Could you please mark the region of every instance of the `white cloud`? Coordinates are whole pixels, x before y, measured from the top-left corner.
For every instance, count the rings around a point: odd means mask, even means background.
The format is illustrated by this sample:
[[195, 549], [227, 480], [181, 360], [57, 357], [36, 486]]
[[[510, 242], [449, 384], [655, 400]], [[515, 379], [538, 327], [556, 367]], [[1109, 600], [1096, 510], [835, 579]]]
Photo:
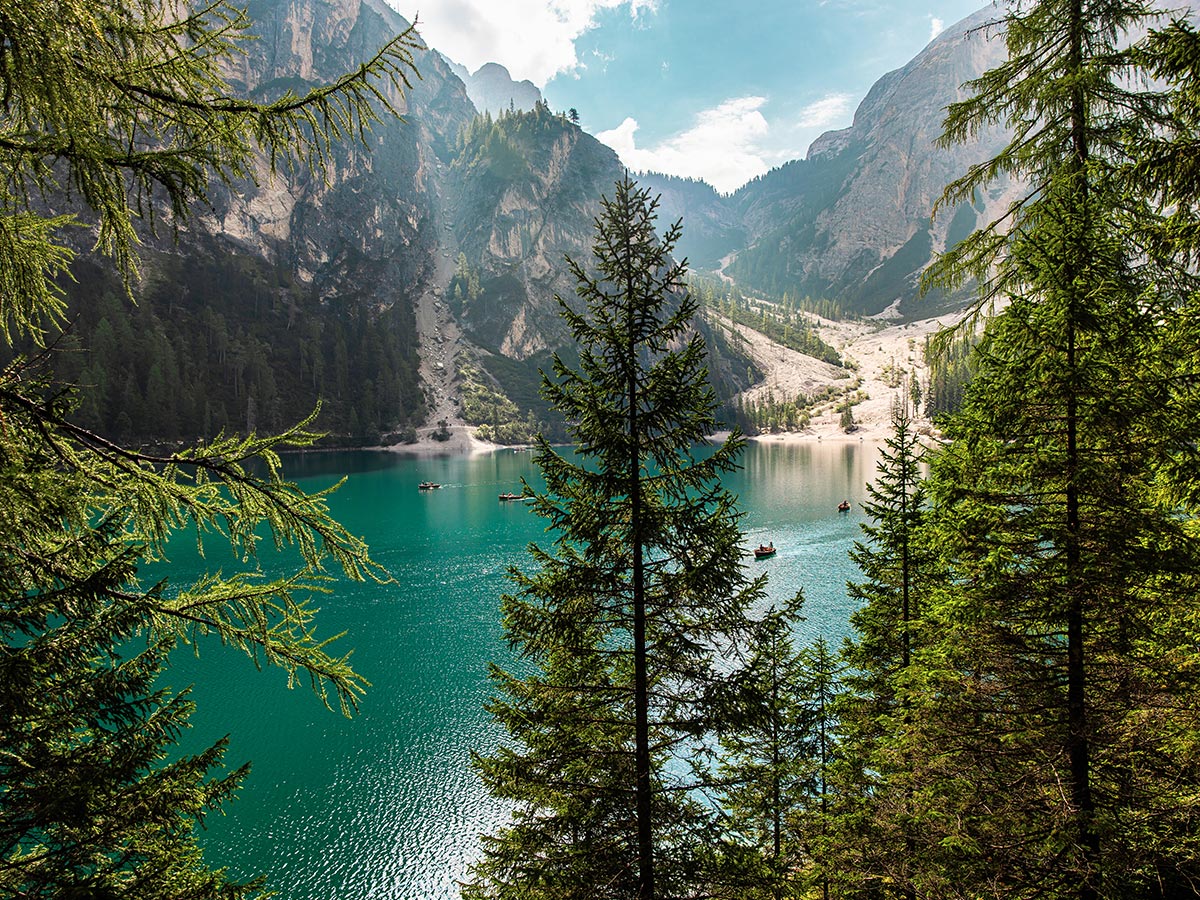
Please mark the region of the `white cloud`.
[[542, 88], [555, 74], [572, 72], [580, 65], [575, 46], [575, 40], [595, 26], [598, 13], [607, 9], [627, 8], [632, 21], [656, 11], [659, 0], [438, 0], [422, 7], [419, 0], [389, 0], [403, 15], [412, 16], [414, 11], [401, 8], [400, 3], [411, 2], [418, 5], [419, 30], [426, 43], [473, 71], [487, 62], [502, 62], [516, 80], [529, 79]]
[[798, 127], [806, 129], [824, 129], [843, 121], [851, 111], [851, 107], [854, 98], [850, 94], [839, 93], [829, 95], [807, 105], [801, 109], [796, 123]]
[[769, 131], [769, 126], [760, 109], [766, 101], [763, 97], [749, 96], [728, 100], [716, 107], [699, 113], [692, 127], [651, 147], [638, 147], [636, 141], [638, 121], [628, 117], [616, 128], [597, 134], [598, 139], [614, 149], [625, 165], [634, 170], [655, 171], [681, 176], [703, 179], [720, 191], [729, 193], [751, 178], [766, 172], [770, 167], [762, 144]]
[[941, 34], [945, 27], [943, 20], [935, 16], [930, 15], [931, 27], [929, 40], [931, 41]]

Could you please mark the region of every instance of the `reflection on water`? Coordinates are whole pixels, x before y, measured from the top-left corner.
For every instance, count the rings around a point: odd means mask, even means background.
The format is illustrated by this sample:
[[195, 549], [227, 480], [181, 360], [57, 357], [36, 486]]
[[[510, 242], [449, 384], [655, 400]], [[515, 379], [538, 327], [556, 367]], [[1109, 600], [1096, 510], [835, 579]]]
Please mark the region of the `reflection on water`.
[[[206, 647], [200, 660], [178, 653], [168, 680], [178, 688], [194, 682], [197, 707], [189, 749], [231, 734], [228, 762], [254, 761], [253, 773], [225, 816], [209, 818], [206, 840], [210, 861], [244, 877], [266, 872], [271, 887], [292, 900], [457, 898], [457, 885], [477, 851], [477, 835], [497, 827], [504, 810], [485, 793], [468, 766], [471, 749], [488, 749], [501, 735], [481, 707], [488, 693], [487, 664], [510, 661], [497, 619], [508, 565], [525, 565], [527, 544], [546, 539], [544, 522], [521, 503], [498, 503], [498, 493], [519, 490], [522, 476], [539, 485], [529, 453], [503, 451], [474, 457], [412, 458], [370, 452], [310, 454], [287, 460], [288, 475], [314, 490], [349, 472], [350, 478], [330, 502], [334, 513], [351, 531], [366, 537], [376, 558], [396, 576], [395, 585], [339, 585], [335, 593], [320, 599], [322, 634], [345, 633], [356, 667], [372, 684], [359, 715], [351, 721], [324, 709], [304, 687], [288, 693], [280, 672], [257, 672], [243, 657], [219, 647]], [[878, 448], [858, 442], [751, 444], [727, 486], [739, 496], [748, 547], [770, 540], [779, 550], [774, 557], [756, 562], [747, 549], [747, 568], [770, 573], [769, 596], [782, 599], [803, 588], [807, 603], [800, 638], [840, 640], [851, 608], [844, 587], [856, 572], [845, 554], [859, 534], [864, 485], [874, 474]], [[185, 546], [172, 561], [172, 578], [182, 584], [202, 569], [202, 562]], [[418, 492], [421, 480], [441, 483], [439, 490]], [[853, 503], [849, 514], [835, 511], [842, 498]], [[230, 567], [212, 556], [204, 565]]]

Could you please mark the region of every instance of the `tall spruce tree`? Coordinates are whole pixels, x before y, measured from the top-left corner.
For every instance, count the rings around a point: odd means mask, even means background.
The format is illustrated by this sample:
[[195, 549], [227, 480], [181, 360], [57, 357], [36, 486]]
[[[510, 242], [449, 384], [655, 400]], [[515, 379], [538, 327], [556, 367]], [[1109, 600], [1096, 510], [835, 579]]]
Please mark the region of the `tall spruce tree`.
[[[1005, 218], [978, 232], [939, 262], [933, 279], [979, 278], [985, 297], [1008, 303], [984, 334], [977, 374], [929, 482], [946, 578], [931, 602], [908, 741], [925, 841], [924, 869], [913, 876], [918, 891], [947, 896], [1110, 897], [1171, 895], [1196, 875], [1195, 843], [1185, 827], [1196, 807], [1178, 808], [1180, 783], [1193, 784], [1195, 683], [1190, 677], [1175, 678], [1159, 665], [1154, 647], [1179, 649], [1182, 622], [1195, 622], [1195, 549], [1181, 518], [1162, 504], [1154, 487], [1161, 441], [1179, 437], [1161, 418], [1163, 381], [1152, 375], [1162, 313], [1161, 291], [1127, 216], [1152, 214], [1121, 178], [1132, 136], [1155, 117], [1157, 94], [1138, 91], [1127, 35], [1145, 26], [1150, 13], [1142, 3], [1045, 1], [1014, 7], [1004, 20], [1010, 60], [972, 83], [973, 97], [949, 108], [945, 140], [958, 140], [986, 123], [1001, 121], [1016, 132], [1011, 145], [947, 189], [946, 200], [962, 200], [999, 173], [1017, 175], [1030, 186]], [[1135, 742], [1129, 727], [1136, 721], [1157, 723]], [[1152, 777], [1141, 762], [1150, 746], [1159, 762]]]
[[922, 470], [923, 447], [903, 400], [892, 408], [892, 435], [886, 439], [864, 510], [870, 520], [861, 526], [864, 537], [849, 554], [862, 573], [864, 580], [848, 584], [848, 594], [861, 604], [850, 618], [852, 633], [842, 651], [847, 668], [838, 702], [842, 749], [838, 776], [842, 784], [839, 810], [843, 829], [839, 840], [843, 877], [861, 886], [902, 885], [908, 894], [912, 889], [904, 874], [915, 849], [911, 811], [911, 769], [903, 748], [894, 746], [894, 739], [908, 732], [911, 665], [920, 641], [921, 608], [933, 568], [929, 546], [921, 532], [927, 512]]
[[848, 663], [860, 673], [851, 680], [865, 694], [875, 698], [882, 710], [894, 707], [886, 681], [909, 665], [916, 640], [914, 632], [918, 614], [920, 582], [928, 567], [928, 552], [919, 535], [927, 510], [921, 467], [924, 450], [906, 405], [896, 404], [891, 417], [892, 434], [885, 440], [874, 482], [867, 484], [868, 499], [863, 508], [870, 521], [861, 526], [865, 540], [856, 542], [850, 555], [866, 579], [848, 586], [850, 596], [861, 604], [850, 620], [854, 635], [847, 652]]
[[702, 442], [715, 428], [715, 399], [706, 381], [703, 343], [689, 326], [696, 306], [684, 289], [685, 267], [670, 258], [681, 229], [678, 222], [660, 239], [655, 230], [657, 202], [627, 178], [619, 182], [597, 221], [592, 271], [571, 260], [585, 312], [559, 301], [580, 350], [578, 371], [556, 360], [543, 392], [569, 423], [577, 455], [565, 456], [541, 440], [536, 459], [547, 483], [535, 506], [555, 531], [553, 549], [530, 548], [536, 569], [511, 573], [520, 591], [502, 598], [506, 634], [523, 659], [522, 671], [494, 675], [500, 693], [490, 708], [515, 741], [478, 764], [491, 793], [515, 803], [513, 823], [488, 839], [467, 897], [636, 898], [703, 896], [712, 847], [711, 812], [693, 793], [708, 776], [692, 763], [721, 731], [722, 658], [737, 652], [748, 632], [747, 607], [762, 594], [762, 580], [748, 580], [734, 500], [717, 481], [733, 468], [743, 440], [735, 435], [711, 452]]
[[756, 624], [739, 699], [745, 708], [742, 726], [721, 736], [720, 780], [723, 786], [718, 799], [725, 813], [723, 845], [727, 875], [724, 880], [732, 895], [748, 898], [779, 898], [799, 895], [805, 873], [812, 868], [799, 818], [819, 801], [815, 786], [818, 751], [813, 753], [815, 722], [803, 690], [809, 676], [802, 656], [796, 649], [791, 635], [799, 618], [801, 599], [799, 595], [783, 609], [773, 609]]
[[[190, 701], [155, 687], [171, 646], [212, 634], [296, 678], [308, 678], [325, 700], [353, 710], [364, 682], [314, 629], [308, 595], [324, 590], [330, 563], [354, 578], [384, 577], [361, 542], [329, 516], [326, 493], [307, 495], [281, 477], [278, 448], [313, 442], [308, 421], [278, 436], [223, 437], [203, 446], [160, 455], [112, 443], [78, 423], [79, 389], [50, 380], [48, 362], [67, 310], [60, 282], [73, 255], [64, 236], [69, 229], [92, 228], [96, 250], [116, 266], [136, 294], [136, 224], [185, 222], [213, 179], [229, 181], [281, 165], [322, 165], [335, 138], [365, 135], [412, 73], [413, 34], [402, 35], [337, 83], [263, 102], [237, 97], [224, 81], [252, 25], [241, 10], [222, 2], [196, 6], [140, 0], [102, 2], [8, 0], [0, 15], [0, 339], [47, 347], [0, 370], [0, 816], [0, 895], [16, 897], [216, 898], [256, 892], [204, 866], [192, 828], [234, 790], [241, 772], [211, 777], [223, 745], [185, 759], [172, 758], [174, 741], [186, 721]], [[163, 559], [170, 536], [185, 528], [203, 546], [231, 543], [245, 570], [205, 576], [191, 585], [140, 584], [138, 564]], [[299, 549], [296, 572], [269, 578], [258, 570], [257, 551], [262, 540]]]

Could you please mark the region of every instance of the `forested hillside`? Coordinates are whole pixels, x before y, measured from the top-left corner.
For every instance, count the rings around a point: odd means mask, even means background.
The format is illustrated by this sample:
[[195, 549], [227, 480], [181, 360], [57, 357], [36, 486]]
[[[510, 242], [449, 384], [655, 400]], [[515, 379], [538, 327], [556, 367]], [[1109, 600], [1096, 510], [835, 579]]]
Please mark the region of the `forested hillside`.
[[[1001, 126], [1014, 135], [985, 165], [965, 167], [939, 197], [938, 212], [954, 213], [1010, 176], [1027, 186], [937, 258], [925, 282], [948, 292], [971, 290], [978, 316], [947, 337], [926, 396], [945, 429], [935, 442], [915, 430], [910, 395], [898, 397], [876, 479], [867, 487], [848, 641], [839, 649], [822, 639], [796, 646], [804, 596], [763, 603], [728, 496], [709, 482], [732, 466], [738, 438], [715, 449], [711, 469], [698, 462], [691, 445], [710, 420], [714, 400], [696, 389], [696, 358], [662, 296], [678, 273], [646, 251], [644, 196], [627, 191], [597, 225], [597, 252], [610, 260], [601, 287], [585, 279], [588, 314], [571, 320], [584, 348], [579, 372], [555, 392], [586, 466], [543, 445], [537, 458], [546, 482], [533, 505], [567, 539], [535, 548], [502, 601], [507, 638], [523, 652], [518, 665], [494, 668], [492, 713], [511, 738], [477, 764], [493, 795], [516, 805], [510, 820], [488, 837], [467, 889], [469, 900], [569, 897], [972, 900], [1180, 900], [1197, 897], [1200, 875], [1200, 453], [1200, 372], [1199, 167], [1200, 33], [1193, 22], [1165, 21], [1139, 6], [1044, 0], [1005, 9], [1007, 57], [973, 80], [946, 112], [945, 141], [968, 141]], [[710, 314], [797, 329], [801, 322], [728, 296], [710, 298]], [[759, 544], [754, 558], [771, 558], [776, 547]], [[713, 646], [732, 648], [715, 666]]]
[[988, 7], [947, 29], [906, 66], [879, 79], [857, 109], [851, 127], [826, 134], [812, 144], [805, 159], [790, 162], [741, 187], [729, 200], [747, 225], [747, 244], [726, 271], [747, 287], [781, 294], [785, 291], [832, 299], [848, 312], [873, 315], [891, 307], [910, 318], [929, 317], [963, 305], [966, 293], [933, 294], [918, 302], [920, 274], [936, 254], [959, 241], [1002, 208], [1011, 183], [1001, 178], [968, 202], [942, 209], [935, 220], [930, 217], [934, 202], [949, 179], [993, 155], [1005, 143], [1005, 123], [991, 125], [961, 143], [944, 147], [937, 144], [946, 105], [965, 96], [963, 85], [1003, 58], [1003, 43], [996, 29], [984, 27], [999, 16], [997, 8]]
[[[212, 182], [176, 243], [170, 228], [143, 229], [147, 277], [134, 292], [144, 307], [118, 309], [121, 292], [112, 273], [92, 269], [62, 282], [72, 307], [69, 343], [79, 352], [56, 360], [62, 379], [87, 378], [98, 388], [81, 415], [91, 428], [141, 441], [164, 441], [281, 426], [318, 406], [331, 442], [361, 444], [393, 439], [427, 423], [431, 400], [476, 385], [517, 404], [510, 422], [542, 422], [546, 405], [536, 396], [537, 370], [570, 341], [555, 312], [555, 293], [574, 303], [562, 259], [588, 257], [587, 237], [600, 200], [623, 171], [614, 153], [542, 101], [478, 118], [463, 83], [439, 53], [420, 49], [413, 54], [416, 77], [402, 102], [404, 119], [380, 122], [360, 148], [334, 148], [322, 175], [282, 170], [271, 178], [264, 158], [226, 183]], [[871, 93], [849, 133], [825, 136], [809, 154], [723, 198], [704, 183], [647, 174], [646, 183], [663, 196], [662, 222], [685, 218], [680, 250], [696, 268], [715, 268], [737, 251], [728, 270], [745, 286], [776, 296], [806, 297], [849, 314], [876, 311], [914, 291], [914, 276], [947, 238], [925, 221], [933, 184], [946, 161], [927, 153], [928, 122], [906, 150], [895, 143], [906, 121], [930, 119], [985, 55], [986, 41], [956, 42], [948, 37], [932, 46], [900, 77], [888, 76]], [[231, 84], [256, 96], [275, 97], [353, 67], [366, 51], [407, 24], [381, 0], [261, 1], [250, 5], [250, 28], [261, 36], [230, 69]], [[437, 331], [419, 336], [415, 310], [429, 297], [443, 298], [465, 341], [462, 379], [454, 357], [443, 362], [446, 384], [431, 376]], [[912, 188], [894, 209], [881, 201], [872, 161], [884, 158]], [[727, 398], [747, 386], [745, 361], [718, 367], [718, 389]], [[469, 294], [451, 284], [460, 254], [467, 260]], [[964, 235], [976, 218], [955, 215], [949, 236]], [[867, 255], [849, 259], [844, 251], [851, 244]]]
[[218, 252], [146, 255], [146, 282], [134, 306], [113, 271], [88, 259], [75, 266], [70, 329], [61, 340], [55, 367], [59, 379], [89, 387], [77, 417], [80, 424], [120, 439], [193, 440], [225, 432], [277, 431], [307, 416], [320, 402], [322, 425], [343, 442], [376, 442], [381, 430], [420, 420], [423, 413], [422, 391], [416, 377], [417, 348], [409, 310], [396, 306], [375, 312], [365, 298], [343, 297], [335, 304], [323, 304], [289, 272], [244, 254]]

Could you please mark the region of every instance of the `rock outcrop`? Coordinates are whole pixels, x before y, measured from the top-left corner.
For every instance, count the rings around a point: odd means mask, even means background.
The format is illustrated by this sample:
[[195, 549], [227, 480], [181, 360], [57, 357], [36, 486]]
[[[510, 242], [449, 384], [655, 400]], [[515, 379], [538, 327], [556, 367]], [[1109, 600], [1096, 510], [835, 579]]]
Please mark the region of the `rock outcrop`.
[[945, 186], [974, 164], [995, 154], [1007, 142], [1005, 130], [988, 129], [967, 144], [947, 148], [937, 146], [947, 105], [965, 97], [964, 84], [1005, 59], [1003, 36], [988, 25], [999, 13], [990, 6], [941, 33], [907, 66], [883, 76], [858, 107], [851, 127], [824, 135], [811, 145], [806, 159], [789, 163], [742, 188], [730, 200], [747, 227], [747, 244], [727, 272], [750, 286], [836, 300], [847, 312], [875, 314], [888, 310], [927, 316], [963, 299], [938, 297], [915, 308], [917, 278], [933, 256], [991, 218], [1007, 199], [1008, 188], [1001, 184], [973, 204], [943, 211], [931, 222], [931, 213]]
[[515, 81], [505, 66], [494, 62], [486, 63], [472, 74], [465, 66], [447, 60], [451, 69], [465, 85], [468, 96], [480, 113], [489, 113], [494, 116], [510, 111], [530, 111], [543, 99], [540, 91], [530, 80]]

